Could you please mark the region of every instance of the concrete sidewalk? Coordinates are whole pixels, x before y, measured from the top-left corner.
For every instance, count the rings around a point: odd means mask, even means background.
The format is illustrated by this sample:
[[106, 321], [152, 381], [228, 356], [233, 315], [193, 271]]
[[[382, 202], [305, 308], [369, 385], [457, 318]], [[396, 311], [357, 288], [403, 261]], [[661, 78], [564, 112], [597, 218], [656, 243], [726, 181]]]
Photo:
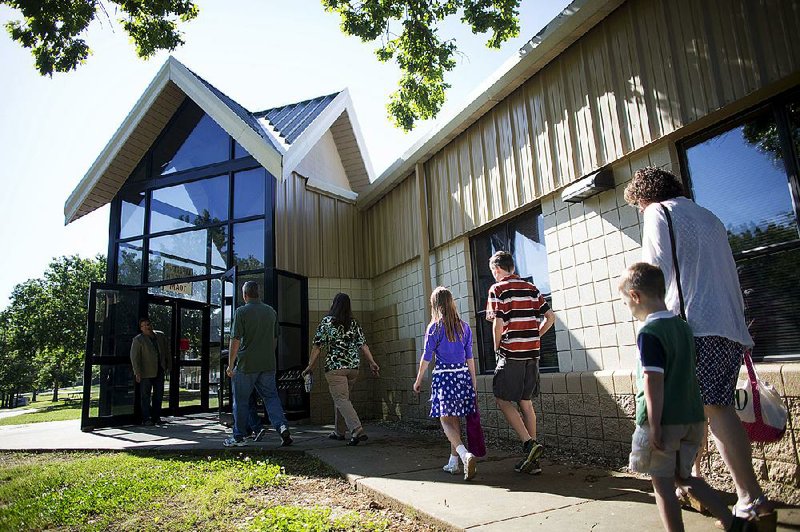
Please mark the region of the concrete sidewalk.
[[[444, 434], [410, 434], [385, 425], [368, 425], [369, 440], [355, 447], [347, 447], [344, 442], [328, 440], [330, 427], [301, 425], [293, 427], [294, 445], [284, 449], [315, 456], [334, 467], [357, 489], [388, 505], [398, 508], [412, 508], [421, 517], [448, 529], [477, 531], [580, 530], [621, 532], [662, 529], [649, 481], [606, 470], [542, 461], [544, 472], [538, 477], [513, 472], [518, 456], [492, 449], [479, 463], [477, 477], [469, 483], [440, 469], [449, 454]], [[218, 424], [214, 416], [201, 415], [172, 419], [163, 427], [145, 427], [133, 426], [99, 430], [89, 433], [80, 432], [77, 420], [14, 426], [0, 426], [0, 450], [113, 449], [144, 449], [187, 450], [219, 449], [230, 430]], [[687, 531], [714, 531], [713, 519], [693, 512], [683, 512]], [[800, 509], [781, 509], [779, 530], [800, 530]], [[272, 432], [265, 440], [236, 450], [279, 448], [280, 438]]]

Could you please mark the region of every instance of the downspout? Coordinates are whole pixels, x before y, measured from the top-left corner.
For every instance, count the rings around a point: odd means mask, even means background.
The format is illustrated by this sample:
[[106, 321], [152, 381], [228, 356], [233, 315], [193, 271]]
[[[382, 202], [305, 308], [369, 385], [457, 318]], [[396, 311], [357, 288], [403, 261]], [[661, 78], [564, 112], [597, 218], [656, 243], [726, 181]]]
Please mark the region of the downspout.
[[423, 287], [423, 309], [425, 317], [425, 328], [431, 319], [430, 311], [430, 307], [428, 303], [432, 290], [430, 260], [430, 248], [428, 224], [428, 216], [427, 199], [424, 167], [422, 163], [417, 163], [415, 166], [417, 199], [419, 216], [419, 237], [421, 268]]

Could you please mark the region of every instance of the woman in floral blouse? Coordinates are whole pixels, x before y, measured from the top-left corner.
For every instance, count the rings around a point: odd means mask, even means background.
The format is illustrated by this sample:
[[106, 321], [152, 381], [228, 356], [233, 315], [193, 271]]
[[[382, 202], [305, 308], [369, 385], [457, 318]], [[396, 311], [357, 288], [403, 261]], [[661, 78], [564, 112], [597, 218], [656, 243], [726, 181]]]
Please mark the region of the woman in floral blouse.
[[325, 361], [325, 375], [334, 404], [336, 413], [335, 430], [329, 437], [338, 440], [345, 440], [344, 425], [349, 432], [350, 438], [348, 445], [355, 445], [368, 438], [359, 418], [350, 400], [350, 393], [359, 374], [360, 353], [364, 354], [370, 366], [372, 373], [377, 376], [380, 369], [367, 346], [363, 331], [357, 321], [352, 316], [350, 297], [343, 293], [338, 293], [334, 298], [329, 313], [321, 320], [314, 337], [312, 350], [308, 366], [303, 372], [304, 376], [313, 370], [322, 347], [326, 347], [327, 355]]

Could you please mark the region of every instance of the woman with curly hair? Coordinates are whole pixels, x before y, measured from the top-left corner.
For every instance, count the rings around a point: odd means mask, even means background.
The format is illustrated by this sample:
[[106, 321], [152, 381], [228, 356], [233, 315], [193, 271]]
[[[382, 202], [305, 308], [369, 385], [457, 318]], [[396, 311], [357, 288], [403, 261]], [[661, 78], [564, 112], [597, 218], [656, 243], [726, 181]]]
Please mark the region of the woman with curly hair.
[[[667, 286], [665, 302], [668, 309], [685, 317], [693, 332], [696, 351], [696, 372], [703, 400], [705, 414], [723, 460], [731, 473], [739, 497], [733, 514], [750, 520], [770, 514], [774, 518], [773, 505], [765, 496], [756, 478], [751, 459], [752, 452], [747, 435], [734, 409], [735, 389], [745, 350], [754, 345], [744, 318], [744, 304], [736, 267], [724, 225], [713, 213], [687, 198], [681, 180], [673, 174], [660, 168], [646, 167], [637, 170], [625, 190], [625, 200], [643, 213], [642, 260], [662, 268]], [[673, 237], [669, 236], [671, 220]]]

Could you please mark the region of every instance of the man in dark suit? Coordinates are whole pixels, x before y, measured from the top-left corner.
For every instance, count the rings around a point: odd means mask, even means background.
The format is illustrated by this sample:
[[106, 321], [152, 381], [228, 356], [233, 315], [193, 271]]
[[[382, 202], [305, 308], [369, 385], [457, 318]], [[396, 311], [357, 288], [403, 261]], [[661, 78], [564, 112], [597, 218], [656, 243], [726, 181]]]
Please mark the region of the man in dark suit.
[[141, 399], [141, 409], [143, 425], [150, 426], [161, 423], [160, 415], [164, 389], [164, 376], [171, 368], [171, 355], [167, 339], [163, 332], [153, 330], [150, 320], [146, 317], [139, 319], [139, 328], [141, 333], [133, 339], [131, 347], [130, 356], [136, 381], [140, 385]]

